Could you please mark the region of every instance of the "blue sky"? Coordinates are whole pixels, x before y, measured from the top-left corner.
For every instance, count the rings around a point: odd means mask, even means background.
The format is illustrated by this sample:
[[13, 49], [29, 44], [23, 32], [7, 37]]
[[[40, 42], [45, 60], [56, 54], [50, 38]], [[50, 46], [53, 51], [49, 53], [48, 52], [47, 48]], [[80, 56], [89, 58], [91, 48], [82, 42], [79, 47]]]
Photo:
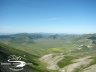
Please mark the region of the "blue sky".
[[75, 33], [79, 34], [86, 33], [96, 33], [96, 0], [0, 0], [0, 33], [18, 33], [25, 32], [32, 33], [36, 32], [51, 33]]

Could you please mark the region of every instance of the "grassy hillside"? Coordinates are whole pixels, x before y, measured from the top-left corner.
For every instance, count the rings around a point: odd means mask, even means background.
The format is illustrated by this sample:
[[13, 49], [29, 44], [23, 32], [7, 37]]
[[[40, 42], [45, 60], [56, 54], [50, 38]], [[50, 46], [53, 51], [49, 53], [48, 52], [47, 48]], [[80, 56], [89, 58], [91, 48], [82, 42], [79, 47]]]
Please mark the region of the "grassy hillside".
[[[59, 57], [57, 54], [61, 54], [66, 55], [62, 60], [58, 61], [57, 64], [60, 68], [63, 68], [73, 63], [75, 63], [71, 61], [77, 59], [87, 56], [92, 56], [91, 58], [94, 60], [89, 64], [91, 65], [96, 64], [96, 34], [85, 34], [81, 35], [67, 34], [42, 34], [34, 33], [30, 34], [26, 33], [21, 33], [21, 34], [5, 35], [0, 35], [0, 61], [5, 61], [9, 55], [14, 55], [14, 54], [18, 56], [22, 56], [26, 55], [26, 60], [27, 58], [26, 62], [30, 62], [34, 65], [29, 66], [29, 67], [27, 66], [25, 70], [25, 72], [27, 72], [26, 70], [28, 69], [32, 71], [29, 71], [29, 72], [33, 71], [34, 72], [61, 72], [57, 70], [48, 70], [47, 68], [47, 64], [45, 62], [41, 62], [39, 59], [43, 56], [45, 56], [49, 54], [49, 55], [52, 54], [54, 55], [55, 53], [56, 55], [52, 57], [53, 58], [52, 60], [57, 60], [55, 59], [54, 58], [57, 57], [55, 58]], [[78, 70], [78, 72], [79, 72], [80, 69], [77, 69], [76, 71]], [[50, 60], [51, 62], [51, 57], [50, 59], [49, 57]]]
[[[45, 71], [45, 69], [43, 68], [44, 67], [44, 65], [40, 63], [40, 61], [38, 60], [39, 57], [35, 55], [32, 55], [32, 54], [27, 53], [23, 51], [21, 51], [17, 49], [14, 49], [15, 48], [9, 47], [10, 46], [0, 43], [0, 62], [7, 62], [8, 56], [10, 56], [10, 55], [22, 56], [22, 57], [25, 55], [25, 61], [29, 63], [32, 63], [32, 65], [28, 66], [25, 67], [25, 69], [23, 71], [20, 71], [20, 72], [31, 72], [32, 70], [33, 72], [42, 72], [42, 71]], [[6, 67], [4, 67], [0, 69], [2, 70], [2, 72], [12, 72], [8, 68], [6, 69]], [[4, 69], [6, 69], [5, 71], [3, 71]], [[7, 69], [8, 71], [6, 71]], [[46, 72], [47, 72], [47, 71]]]

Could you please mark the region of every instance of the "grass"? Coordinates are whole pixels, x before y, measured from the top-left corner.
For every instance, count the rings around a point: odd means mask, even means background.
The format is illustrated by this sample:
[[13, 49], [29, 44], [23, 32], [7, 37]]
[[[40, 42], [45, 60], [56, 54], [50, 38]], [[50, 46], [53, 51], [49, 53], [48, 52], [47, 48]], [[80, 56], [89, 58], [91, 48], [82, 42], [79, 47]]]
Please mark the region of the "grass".
[[84, 70], [83, 66], [79, 66], [81, 67], [75, 69], [73, 72], [83, 72], [83, 68]]
[[[37, 72], [43, 72], [43, 71], [47, 72], [46, 67], [45, 69], [46, 66], [38, 60], [39, 57], [35, 55], [30, 54], [26, 52], [16, 49], [13, 48], [8, 46], [9, 45], [1, 44], [0, 45], [0, 62], [2, 58], [4, 62], [5, 61], [6, 61], [8, 57], [8, 56], [13, 55], [19, 56], [23, 57], [24, 54], [26, 57], [25, 56], [26, 60], [25, 61], [29, 63], [32, 63], [32, 65], [30, 65], [29, 69], [32, 70], [34, 70], [34, 72], [36, 71]], [[2, 56], [2, 57], [1, 58], [1, 56]]]
[[94, 60], [89, 64], [85, 66], [80, 66], [80, 67], [75, 69], [74, 72], [83, 72], [84, 69], [91, 66], [92, 65], [96, 64], [96, 56], [91, 56], [93, 57], [89, 58]]
[[57, 63], [60, 68], [62, 68], [68, 65], [73, 63], [72, 60], [76, 57], [70, 56], [65, 56], [62, 60]]
[[94, 56], [90, 58], [94, 60], [89, 64], [92, 65], [96, 64], [96, 56]]
[[24, 44], [20, 43], [21, 44], [15, 43], [11, 43], [7, 44], [14, 48], [27, 52], [31, 54], [36, 54], [34, 55], [42, 56], [49, 53], [54, 53], [57, 52], [55, 53], [60, 52], [65, 52], [66, 50], [66, 52], [71, 49], [75, 49], [74, 48], [73, 44], [69, 43], [66, 43], [62, 40], [55, 40], [47, 39], [49, 40], [46, 39], [42, 40], [44, 39], [40, 40], [41, 39], [37, 40], [36, 39], [35, 43], [22, 43]]

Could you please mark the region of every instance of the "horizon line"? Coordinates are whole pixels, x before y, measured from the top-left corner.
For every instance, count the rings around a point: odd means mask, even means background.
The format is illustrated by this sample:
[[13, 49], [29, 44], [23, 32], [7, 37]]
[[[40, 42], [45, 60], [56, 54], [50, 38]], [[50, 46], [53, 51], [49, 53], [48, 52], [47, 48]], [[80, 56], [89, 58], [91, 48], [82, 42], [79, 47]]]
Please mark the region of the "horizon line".
[[92, 33], [61, 33], [57, 32], [59, 33], [51, 32], [18, 32], [14, 33], [0, 33], [0, 35], [5, 35], [18, 34], [25, 34], [23, 33], [28, 34], [34, 33], [41, 34], [72, 34], [77, 35], [90, 34], [95, 34], [96, 32]]

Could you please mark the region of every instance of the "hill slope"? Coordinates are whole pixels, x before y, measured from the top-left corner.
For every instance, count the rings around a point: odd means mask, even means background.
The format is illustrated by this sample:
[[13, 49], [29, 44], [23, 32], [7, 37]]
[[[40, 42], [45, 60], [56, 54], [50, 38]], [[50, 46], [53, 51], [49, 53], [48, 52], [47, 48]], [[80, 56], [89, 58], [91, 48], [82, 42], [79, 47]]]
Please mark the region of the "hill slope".
[[[40, 67], [40, 61], [38, 60], [38, 56], [26, 53], [26, 52], [18, 50], [19, 49], [15, 49], [11, 47], [10, 47], [7, 45], [0, 43], [0, 62], [7, 62], [8, 58], [8, 56], [13, 55], [19, 56], [23, 57], [25, 54], [25, 61], [29, 63], [32, 63], [32, 65], [26, 66], [25, 67], [23, 71], [19, 71], [22, 72], [40, 72], [45, 71], [45, 69], [44, 71], [42, 64]], [[5, 66], [1, 66], [1, 72], [14, 72], [10, 70], [9, 69], [9, 68]], [[47, 72], [48, 71], [46, 71], [46, 72]]]

